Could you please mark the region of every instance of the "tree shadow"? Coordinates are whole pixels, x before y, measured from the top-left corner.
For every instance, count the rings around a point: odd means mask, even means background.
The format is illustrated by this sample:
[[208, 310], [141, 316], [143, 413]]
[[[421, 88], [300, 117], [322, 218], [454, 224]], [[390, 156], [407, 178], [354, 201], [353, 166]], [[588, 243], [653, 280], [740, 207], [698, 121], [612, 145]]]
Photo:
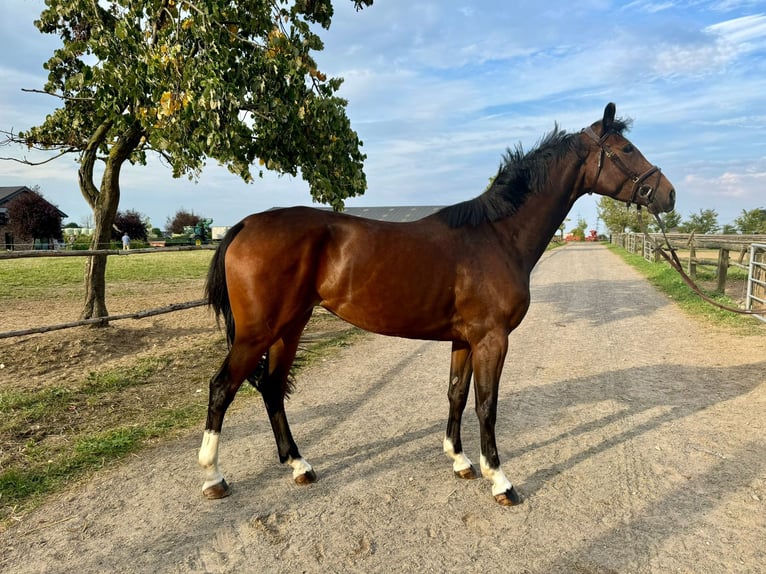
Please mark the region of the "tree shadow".
[[[672, 422], [687, 417], [716, 405], [746, 394], [765, 382], [766, 361], [730, 367], [701, 367], [660, 364], [613, 371], [512, 392], [501, 400], [514, 406], [499, 418], [498, 429], [506, 429], [498, 434], [498, 440], [507, 461], [563, 440], [587, 435], [593, 431], [630, 417], [635, 417], [642, 421], [589, 447], [585, 448], [568, 458], [557, 461], [545, 468], [540, 468], [525, 478], [520, 488], [527, 496], [536, 493], [553, 477], [588, 459]], [[560, 434], [532, 443], [507, 447], [512, 441], [511, 437], [533, 429], [536, 421], [553, 420], [572, 407], [597, 403], [611, 400], [621, 406], [619, 411], [576, 424]], [[525, 410], [538, 411], [534, 416], [513, 416]]]
[[[582, 321], [594, 326], [599, 326], [612, 323], [635, 317], [647, 316], [668, 306], [670, 302], [658, 292], [647, 292], [645, 281], [627, 280], [611, 280], [607, 282], [597, 280], [569, 282], [560, 282], [542, 285], [535, 285], [532, 290], [532, 305], [549, 304], [555, 307], [554, 315], [560, 317], [561, 323], [571, 323], [577, 321]], [[609, 292], [609, 306], [603, 305], [604, 292], [607, 288]], [[638, 298], [640, 292], [642, 297]]]

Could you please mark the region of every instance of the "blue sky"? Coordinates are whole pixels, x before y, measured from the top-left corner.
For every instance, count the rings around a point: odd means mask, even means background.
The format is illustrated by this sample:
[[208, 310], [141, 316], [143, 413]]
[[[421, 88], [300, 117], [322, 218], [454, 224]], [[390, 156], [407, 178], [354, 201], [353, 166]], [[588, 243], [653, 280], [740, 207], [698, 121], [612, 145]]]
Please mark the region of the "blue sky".
[[[368, 189], [364, 196], [347, 201], [348, 206], [447, 205], [478, 195], [496, 171], [505, 148], [521, 143], [528, 149], [556, 123], [574, 132], [600, 118], [606, 103], [615, 101], [619, 115], [635, 120], [629, 137], [650, 161], [660, 166], [677, 188], [677, 208], [684, 218], [701, 209], [716, 209], [721, 224], [730, 223], [745, 210], [766, 206], [766, 2], [742, 0], [635, 1], [622, 3], [599, 0], [530, 2], [377, 0], [373, 6], [356, 14], [350, 0], [336, 0], [336, 16], [329, 31], [322, 32], [326, 47], [316, 58], [322, 72], [346, 78], [340, 94], [349, 100], [348, 113], [365, 146]], [[214, 219], [214, 225], [231, 225], [247, 214], [279, 205], [312, 204], [303, 180], [270, 175], [246, 185], [212, 161], [196, 183], [172, 178], [169, 170], [155, 160], [148, 166], [123, 169], [121, 209], [134, 209], [147, 215], [158, 228], [181, 207]], [[47, 96], [21, 92], [22, 88], [41, 88], [46, 78], [42, 66], [58, 44], [57, 38], [40, 34], [32, 23], [42, 10], [43, 0], [4, 0], [0, 34], [5, 44], [0, 53], [0, 128], [19, 130], [40, 123], [58, 102]], [[69, 220], [81, 223], [91, 213], [79, 193], [73, 159], [63, 158], [37, 168], [0, 160], [0, 185], [39, 185], [44, 196], [69, 215]], [[570, 226], [580, 217], [596, 228], [596, 198], [584, 197], [572, 209]], [[0, 156], [22, 157], [27, 150], [0, 147]]]

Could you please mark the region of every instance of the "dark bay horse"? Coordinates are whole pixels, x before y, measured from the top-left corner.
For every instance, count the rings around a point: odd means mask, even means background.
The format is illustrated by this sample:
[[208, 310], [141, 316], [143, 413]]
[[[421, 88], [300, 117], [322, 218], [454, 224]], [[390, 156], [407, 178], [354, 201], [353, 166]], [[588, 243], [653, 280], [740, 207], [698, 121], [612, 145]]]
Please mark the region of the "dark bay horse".
[[231, 492], [218, 467], [219, 440], [225, 412], [244, 380], [249, 379], [260, 391], [274, 432], [280, 461], [291, 465], [295, 482], [302, 484], [317, 480], [313, 468], [300, 454], [285, 416], [284, 400], [291, 388], [288, 376], [302, 331], [316, 306], [321, 306], [352, 324], [372, 332], [408, 338], [452, 341], [452, 350], [448, 390], [449, 410], [444, 447], [458, 478], [475, 478], [479, 474], [461, 448], [461, 423], [472, 376], [475, 382], [475, 407], [480, 426], [480, 472], [492, 482], [492, 494], [501, 505], [518, 504], [522, 499], [501, 468], [495, 438], [498, 386], [511, 332], [522, 321], [530, 302], [529, 284], [531, 271], [576, 200], [585, 193], [597, 193], [659, 213], [674, 208], [675, 194], [672, 184], [625, 138], [626, 122], [615, 118], [615, 105], [608, 104], [601, 120], [572, 135], [555, 127], [532, 151], [509, 150], [493, 183], [482, 195], [410, 223], [379, 222], [300, 206], [248, 216], [229, 230], [213, 257], [206, 287], [209, 304], [225, 321], [230, 350], [210, 384], [208, 413], [199, 459], [207, 477], [202, 490], [209, 499], [225, 497]]

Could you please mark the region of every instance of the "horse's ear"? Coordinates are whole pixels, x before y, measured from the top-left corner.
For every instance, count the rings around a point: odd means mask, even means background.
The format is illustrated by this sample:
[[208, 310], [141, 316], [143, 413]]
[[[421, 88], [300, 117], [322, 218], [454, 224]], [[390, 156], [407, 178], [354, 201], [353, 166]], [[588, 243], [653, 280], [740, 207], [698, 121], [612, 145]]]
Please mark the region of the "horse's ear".
[[602, 124], [603, 134], [611, 130], [615, 117], [616, 112], [616, 108], [615, 104], [610, 102], [607, 105], [604, 111], [604, 115], [603, 117]]

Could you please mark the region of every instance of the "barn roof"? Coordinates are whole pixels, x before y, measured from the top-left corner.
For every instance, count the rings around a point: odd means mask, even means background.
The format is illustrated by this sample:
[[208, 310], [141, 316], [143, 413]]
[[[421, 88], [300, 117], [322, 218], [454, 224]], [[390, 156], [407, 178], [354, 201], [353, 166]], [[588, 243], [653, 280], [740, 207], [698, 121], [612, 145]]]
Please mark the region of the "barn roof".
[[365, 218], [384, 221], [403, 222], [419, 220], [440, 210], [444, 206], [387, 206], [385, 207], [345, 207], [344, 213]]

